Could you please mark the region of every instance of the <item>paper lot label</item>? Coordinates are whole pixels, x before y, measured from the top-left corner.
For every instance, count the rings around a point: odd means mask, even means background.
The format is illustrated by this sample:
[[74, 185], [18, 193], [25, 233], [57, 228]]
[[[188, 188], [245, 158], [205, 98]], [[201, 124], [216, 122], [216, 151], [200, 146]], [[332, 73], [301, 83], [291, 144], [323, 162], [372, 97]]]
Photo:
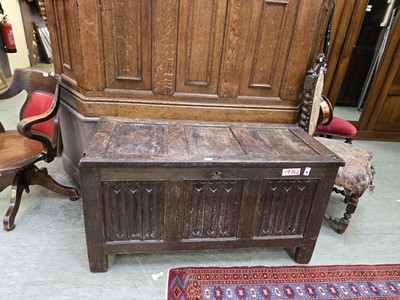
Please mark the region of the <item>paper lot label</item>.
[[296, 176], [301, 175], [301, 168], [292, 168], [288, 169], [282, 169], [282, 176]]

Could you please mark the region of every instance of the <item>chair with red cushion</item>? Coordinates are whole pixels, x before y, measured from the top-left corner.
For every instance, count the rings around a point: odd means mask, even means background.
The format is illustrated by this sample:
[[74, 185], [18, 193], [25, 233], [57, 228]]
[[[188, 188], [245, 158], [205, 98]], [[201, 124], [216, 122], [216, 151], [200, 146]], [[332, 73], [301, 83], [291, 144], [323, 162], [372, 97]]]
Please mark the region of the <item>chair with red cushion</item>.
[[[375, 169], [372, 160], [373, 153], [371, 151], [359, 148], [351, 144], [351, 139], [356, 135], [356, 130], [353, 125], [346, 121], [337, 117], [333, 117], [333, 110], [328, 99], [322, 95], [322, 88], [318, 86], [322, 72], [317, 67], [324, 64], [324, 57], [319, 56], [313, 69], [309, 70], [306, 77], [302, 97], [302, 104], [299, 122], [299, 126], [310, 134], [342, 138], [333, 138], [315, 137], [318, 141], [340, 157], [345, 161], [345, 166], [339, 167], [334, 186], [333, 191], [344, 196], [343, 201], [346, 205], [345, 211], [342, 217], [336, 217], [332, 216], [328, 213], [325, 214], [325, 218], [332, 223], [335, 229], [339, 233], [344, 233], [346, 230], [362, 196], [365, 191], [374, 189], [374, 181]], [[343, 142], [343, 139], [347, 139], [347, 143]]]
[[[321, 143], [338, 155], [345, 161], [345, 166], [339, 168], [335, 181], [335, 185], [333, 191], [344, 196], [343, 202], [346, 203], [346, 207], [345, 212], [341, 218], [334, 217], [325, 212], [325, 218], [335, 226], [338, 233], [344, 233], [350, 223], [350, 219], [354, 213], [361, 197], [366, 190], [374, 190], [374, 183], [373, 183], [375, 171], [372, 161], [372, 152], [368, 150], [363, 149], [350, 145], [358, 130], [349, 122], [341, 118], [333, 116], [333, 111], [329, 101], [326, 97], [321, 96], [321, 105], [319, 123], [316, 127], [314, 134]], [[324, 116], [324, 111], [329, 117]], [[328, 106], [328, 110], [323, 108]]]
[[49, 176], [46, 168], [40, 169], [34, 165], [39, 161], [52, 162], [56, 156], [57, 138], [57, 123], [55, 118], [59, 105], [59, 93], [58, 84], [61, 76], [33, 70], [17, 69], [8, 88], [0, 92], [0, 100], [8, 99], [17, 95], [24, 90], [27, 92], [27, 97], [20, 111], [20, 120], [17, 126], [17, 130], [6, 131], [0, 121], [0, 192], [12, 184], [11, 197], [9, 207], [3, 219], [4, 229], [8, 231], [14, 229], [14, 220], [18, 211], [23, 191], [29, 192], [29, 185], [41, 185], [54, 192], [68, 196], [72, 200], [78, 199], [78, 194], [75, 189], [61, 185]]
[[356, 127], [349, 122], [337, 116], [333, 116], [332, 121], [327, 125], [323, 125], [321, 124], [317, 125], [314, 135], [318, 136], [327, 137], [329, 138], [338, 137], [345, 139], [345, 142], [351, 144], [354, 137], [357, 133]]

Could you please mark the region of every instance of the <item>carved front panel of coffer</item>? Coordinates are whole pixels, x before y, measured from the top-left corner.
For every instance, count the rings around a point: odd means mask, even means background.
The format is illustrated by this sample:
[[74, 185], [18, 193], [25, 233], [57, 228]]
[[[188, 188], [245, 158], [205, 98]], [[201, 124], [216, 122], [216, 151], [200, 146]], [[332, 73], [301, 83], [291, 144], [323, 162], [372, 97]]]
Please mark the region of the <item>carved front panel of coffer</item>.
[[255, 221], [254, 236], [259, 237], [267, 237], [279, 235], [285, 236], [288, 235], [301, 235], [304, 231], [305, 225], [307, 221], [307, 217], [316, 188], [317, 184], [317, 180], [272, 180], [264, 179], [260, 187], [259, 198], [257, 204]]
[[184, 205], [182, 216], [183, 228], [182, 239], [208, 238], [233, 238], [237, 236], [238, 230], [238, 225], [244, 185], [244, 181], [186, 181], [184, 185], [184, 192], [186, 201]]
[[165, 195], [163, 182], [103, 182], [102, 187], [106, 240], [111, 241], [136, 240], [159, 240], [163, 239], [164, 225], [164, 203]]

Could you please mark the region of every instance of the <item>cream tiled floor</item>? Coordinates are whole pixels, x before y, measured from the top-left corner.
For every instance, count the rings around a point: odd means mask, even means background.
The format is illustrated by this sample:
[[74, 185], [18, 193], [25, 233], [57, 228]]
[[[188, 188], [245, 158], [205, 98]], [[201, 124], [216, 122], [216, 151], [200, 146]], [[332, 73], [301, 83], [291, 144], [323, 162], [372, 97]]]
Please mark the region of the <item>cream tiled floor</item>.
[[[161, 271], [165, 274], [169, 268], [181, 266], [282, 265], [295, 265], [291, 250], [277, 249], [227, 250], [121, 255], [117, 255], [112, 261], [107, 273], [90, 273], [88, 266], [82, 210], [82, 199], [72, 202], [43, 188], [34, 186], [29, 194], [24, 194], [19, 212], [16, 219], [16, 229], [10, 232], [0, 231], [0, 299], [135, 299], [165, 299], [166, 275], [155, 282], [150, 275]], [[347, 231], [342, 236], [331, 229], [328, 223], [324, 222], [310, 265], [331, 264], [355, 264], [400, 263], [400, 143], [355, 141], [354, 145], [374, 151], [374, 161], [376, 169], [376, 187], [374, 193], [364, 195]], [[0, 102], [0, 119], [8, 130], [14, 128], [22, 99], [17, 99]], [[61, 157], [47, 167], [50, 173], [63, 184], [72, 184], [62, 168]], [[342, 215], [345, 206], [333, 195], [328, 210], [337, 215]], [[0, 213], [4, 214], [7, 209], [10, 192], [9, 188], [0, 193]]]

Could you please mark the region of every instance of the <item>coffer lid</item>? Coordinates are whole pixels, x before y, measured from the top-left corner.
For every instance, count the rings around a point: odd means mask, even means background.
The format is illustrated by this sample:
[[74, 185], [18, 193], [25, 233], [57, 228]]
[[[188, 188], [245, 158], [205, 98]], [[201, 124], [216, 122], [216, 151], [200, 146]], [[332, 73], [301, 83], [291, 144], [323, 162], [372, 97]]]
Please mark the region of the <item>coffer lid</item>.
[[309, 135], [301, 128], [294, 124], [277, 124], [226, 122], [196, 121], [153, 119], [138, 119], [115, 117], [101, 117], [80, 163], [82, 165], [125, 165], [184, 166], [231, 165], [240, 163], [241, 166], [269, 166], [302, 165], [306, 162], [309, 166], [316, 165], [344, 165], [343, 160]]

